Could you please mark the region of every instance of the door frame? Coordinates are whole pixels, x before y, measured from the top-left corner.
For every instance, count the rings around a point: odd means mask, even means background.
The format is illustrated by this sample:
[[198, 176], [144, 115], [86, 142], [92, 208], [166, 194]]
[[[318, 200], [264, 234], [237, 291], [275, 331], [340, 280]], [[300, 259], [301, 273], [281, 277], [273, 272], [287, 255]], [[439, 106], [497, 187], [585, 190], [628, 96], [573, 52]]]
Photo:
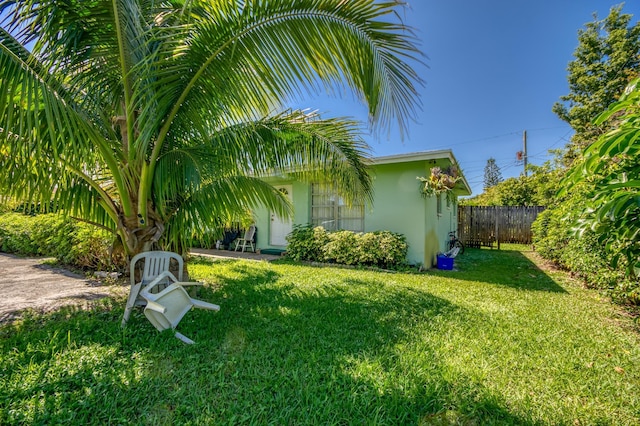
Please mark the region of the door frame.
[[[285, 230], [288, 229], [290, 233], [293, 228], [293, 222], [291, 219], [287, 220], [284, 220], [278, 217], [273, 211], [269, 212], [270, 216], [270, 221], [269, 244], [271, 246], [282, 247], [286, 247], [287, 244], [285, 238], [288, 233], [282, 236], [283, 239], [280, 241], [275, 241], [273, 229], [276, 222], [280, 224], [281, 228]], [[285, 184], [281, 185], [274, 185], [274, 188], [282, 192], [283, 188], [285, 190], [290, 202], [294, 201], [293, 200], [293, 186], [290, 184]]]

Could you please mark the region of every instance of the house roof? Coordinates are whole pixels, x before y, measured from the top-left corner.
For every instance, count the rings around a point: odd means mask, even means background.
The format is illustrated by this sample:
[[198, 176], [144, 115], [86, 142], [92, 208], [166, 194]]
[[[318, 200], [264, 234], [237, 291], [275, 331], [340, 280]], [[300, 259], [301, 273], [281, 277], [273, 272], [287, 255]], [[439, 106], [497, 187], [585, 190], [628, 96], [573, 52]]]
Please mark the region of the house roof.
[[402, 163], [407, 162], [431, 160], [442, 159], [449, 159], [454, 164], [458, 164], [450, 148], [445, 150], [441, 150], [425, 151], [385, 156], [375, 157], [370, 160], [373, 165], [383, 164]]
[[[458, 165], [451, 149], [446, 149], [444, 150], [434, 150], [384, 156], [371, 158], [371, 165], [376, 165], [402, 163], [433, 160], [444, 159], [450, 160], [451, 164]], [[461, 178], [462, 187], [457, 187], [467, 193], [459, 195], [471, 195], [472, 191], [460, 167], [457, 167], [460, 171], [462, 179]]]

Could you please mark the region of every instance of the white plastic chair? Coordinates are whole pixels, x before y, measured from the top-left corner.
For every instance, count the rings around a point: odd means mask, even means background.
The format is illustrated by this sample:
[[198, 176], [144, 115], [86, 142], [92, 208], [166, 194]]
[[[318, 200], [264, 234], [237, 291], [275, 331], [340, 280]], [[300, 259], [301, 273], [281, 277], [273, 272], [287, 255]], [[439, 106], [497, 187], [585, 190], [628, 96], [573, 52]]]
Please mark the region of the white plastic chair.
[[[133, 257], [130, 264], [130, 292], [121, 324], [124, 328], [134, 306], [142, 306], [146, 305], [146, 300], [139, 297], [140, 289], [148, 284], [165, 272], [169, 271], [172, 259], [177, 263], [178, 278], [177, 281], [182, 281], [183, 273], [183, 260], [181, 256], [176, 253], [164, 251], [150, 251], [141, 253]], [[135, 274], [136, 265], [140, 260], [144, 260], [144, 266], [142, 272], [140, 281], [136, 283]], [[164, 278], [156, 283], [158, 290], [162, 287], [170, 284], [168, 276], [164, 276]]]
[[243, 238], [239, 238], [236, 243], [235, 250], [236, 252], [241, 245], [242, 247], [242, 252], [244, 252], [248, 244], [250, 245], [252, 251], [255, 252], [255, 247], [253, 241], [256, 229], [255, 225], [251, 225], [244, 234]]
[[[182, 285], [200, 285], [200, 283], [181, 283], [168, 271], [163, 273], [141, 290], [140, 294], [147, 302], [144, 313], [148, 320], [160, 331], [168, 329], [173, 329], [176, 337], [187, 344], [192, 344], [195, 342], [174, 329], [187, 312], [193, 307], [204, 309], [219, 311], [220, 306], [191, 298]], [[158, 293], [152, 293], [149, 291], [167, 279], [173, 282]]]
[[444, 253], [445, 256], [449, 258], [454, 258], [458, 255], [460, 251], [460, 247], [457, 247], [457, 246]]

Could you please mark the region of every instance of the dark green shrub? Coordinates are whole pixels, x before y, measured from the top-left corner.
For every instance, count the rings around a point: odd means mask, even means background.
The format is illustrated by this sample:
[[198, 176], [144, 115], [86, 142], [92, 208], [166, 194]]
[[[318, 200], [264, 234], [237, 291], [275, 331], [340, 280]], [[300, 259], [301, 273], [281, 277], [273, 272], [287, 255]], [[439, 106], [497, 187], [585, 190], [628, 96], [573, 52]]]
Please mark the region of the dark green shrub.
[[352, 265], [375, 266], [387, 268], [397, 267], [405, 264], [408, 246], [403, 235], [385, 231], [380, 231], [369, 233], [356, 233], [349, 231], [328, 232], [323, 228], [310, 225], [295, 225], [293, 231], [287, 238], [288, 243], [287, 256], [295, 260], [321, 261]]
[[337, 231], [329, 234], [329, 240], [322, 248], [325, 261], [333, 262], [348, 265], [360, 264], [360, 254], [362, 250], [359, 247], [359, 235], [351, 231]]
[[67, 218], [61, 215], [49, 214], [30, 216], [19, 213], [0, 214], [0, 251], [26, 256], [49, 256], [57, 258], [61, 262], [81, 268], [96, 269], [102, 270], [125, 267], [122, 259], [115, 266], [111, 260], [110, 251], [114, 238], [110, 233], [90, 225]]
[[295, 260], [320, 261], [324, 260], [322, 248], [328, 241], [328, 235], [326, 230], [322, 227], [314, 227], [310, 224], [306, 225], [294, 225], [293, 230], [286, 238], [288, 243], [287, 248], [287, 256]]
[[611, 266], [611, 255], [599, 241], [596, 234], [590, 230], [577, 235], [572, 228], [577, 219], [578, 212], [582, 211], [579, 197], [575, 196], [570, 199], [550, 207], [539, 215], [532, 227], [535, 249], [541, 256], [570, 271], [572, 275], [583, 281], [587, 287], [602, 290], [618, 303], [627, 303], [640, 304], [640, 283], [625, 276], [625, 265], [620, 263], [616, 269]]

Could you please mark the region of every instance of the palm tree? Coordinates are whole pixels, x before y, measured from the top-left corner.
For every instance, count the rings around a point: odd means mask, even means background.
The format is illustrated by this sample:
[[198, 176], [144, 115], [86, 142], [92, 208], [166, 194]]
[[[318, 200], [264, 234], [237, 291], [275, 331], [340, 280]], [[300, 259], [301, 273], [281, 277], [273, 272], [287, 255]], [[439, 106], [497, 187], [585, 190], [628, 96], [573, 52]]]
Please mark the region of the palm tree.
[[377, 130], [387, 130], [396, 120], [402, 130], [414, 116], [419, 78], [408, 62], [421, 57], [411, 32], [395, 16], [399, 1], [375, 2], [371, 0], [170, 0], [64, 0], [0, 0], [0, 114], [0, 194], [57, 210], [115, 232], [130, 257], [158, 242], [167, 249], [182, 250], [194, 230], [202, 229], [260, 203], [284, 216], [291, 213], [287, 200], [260, 177], [284, 172], [308, 180], [326, 180], [352, 199], [371, 196], [371, 181], [366, 167], [368, 147], [360, 137], [360, 124], [347, 118], [322, 119], [316, 112], [285, 110], [284, 105], [302, 93], [350, 88], [368, 107], [371, 122]]

